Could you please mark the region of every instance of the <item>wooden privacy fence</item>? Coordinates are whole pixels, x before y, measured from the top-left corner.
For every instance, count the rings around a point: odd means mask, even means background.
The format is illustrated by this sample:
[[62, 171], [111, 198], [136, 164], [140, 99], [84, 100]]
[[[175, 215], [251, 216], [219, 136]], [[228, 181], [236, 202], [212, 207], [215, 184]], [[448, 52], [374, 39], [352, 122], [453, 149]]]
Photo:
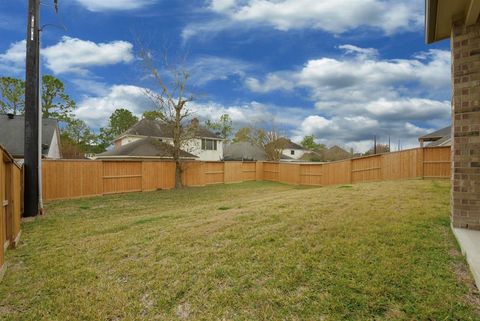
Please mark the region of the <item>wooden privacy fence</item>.
[[22, 205], [22, 197], [23, 175], [22, 170], [14, 161], [10, 154], [0, 145], [0, 243], [0, 281], [2, 277], [5, 267], [4, 255], [7, 248], [16, 246], [17, 243], [20, 236], [20, 229]]
[[[212, 162], [190, 161], [183, 163], [182, 183], [186, 186], [201, 186], [265, 180], [300, 185], [322, 186], [388, 180], [415, 178], [449, 178], [451, 169], [451, 156], [450, 147], [439, 147], [437, 148], [420, 148], [329, 163], [238, 162]], [[43, 162], [43, 195], [45, 200], [65, 199], [131, 192], [150, 191], [161, 189], [172, 189], [175, 185], [175, 163], [168, 161], [96, 161], [48, 160]]]
[[326, 186], [340, 184], [351, 184], [364, 182], [381, 181], [415, 178], [425, 178], [429, 179], [440, 178], [450, 178], [451, 168], [451, 147], [437, 147], [435, 148], [420, 148], [390, 153], [375, 155], [329, 163], [320, 164], [306, 163], [276, 163], [270, 162], [264, 163], [264, 180], [303, 185]]

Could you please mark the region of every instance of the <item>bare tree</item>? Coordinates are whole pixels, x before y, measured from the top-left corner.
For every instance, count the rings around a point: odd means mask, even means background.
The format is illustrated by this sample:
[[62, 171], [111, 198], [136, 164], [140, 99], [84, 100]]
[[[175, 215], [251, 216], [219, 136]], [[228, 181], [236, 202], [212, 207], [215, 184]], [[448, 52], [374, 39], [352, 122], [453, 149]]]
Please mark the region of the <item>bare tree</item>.
[[153, 77], [156, 86], [156, 90], [146, 90], [145, 93], [154, 105], [156, 111], [158, 111], [158, 118], [169, 133], [173, 140], [173, 146], [171, 151], [172, 157], [176, 165], [176, 174], [175, 176], [176, 188], [182, 188], [181, 176], [182, 172], [181, 161], [181, 156], [182, 150], [191, 148], [191, 143], [198, 128], [198, 121], [189, 121], [192, 115], [192, 111], [188, 108], [188, 104], [195, 98], [187, 89], [190, 76], [188, 71], [184, 68], [182, 64], [169, 64], [166, 53], [163, 58], [162, 69], [168, 71], [168, 76], [163, 76], [157, 67], [152, 55], [152, 53], [142, 48], [140, 52], [140, 56], [149, 75]]
[[261, 129], [257, 131], [257, 139], [259, 139], [259, 144], [264, 150], [267, 156], [267, 160], [272, 161], [280, 161], [282, 154], [287, 145], [288, 141], [289, 140], [281, 136], [279, 132], [275, 130], [265, 131]]
[[288, 143], [288, 139], [283, 136], [273, 122], [269, 125], [265, 124], [261, 127], [253, 127], [248, 130], [248, 134], [250, 142], [265, 151], [268, 161], [279, 161]]

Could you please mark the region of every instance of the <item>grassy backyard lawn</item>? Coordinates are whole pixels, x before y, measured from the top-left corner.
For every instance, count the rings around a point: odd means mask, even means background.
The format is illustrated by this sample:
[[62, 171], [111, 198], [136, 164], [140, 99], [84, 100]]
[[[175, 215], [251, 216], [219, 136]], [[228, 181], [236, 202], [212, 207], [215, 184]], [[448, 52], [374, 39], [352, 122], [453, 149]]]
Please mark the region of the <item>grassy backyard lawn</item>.
[[0, 320], [308, 320], [480, 320], [480, 298], [449, 228], [449, 183], [445, 181], [402, 181], [321, 188], [303, 188], [264, 182], [113, 196], [79, 200], [51, 202], [47, 206], [47, 217], [24, 223], [21, 246], [7, 255], [8, 271], [0, 287]]

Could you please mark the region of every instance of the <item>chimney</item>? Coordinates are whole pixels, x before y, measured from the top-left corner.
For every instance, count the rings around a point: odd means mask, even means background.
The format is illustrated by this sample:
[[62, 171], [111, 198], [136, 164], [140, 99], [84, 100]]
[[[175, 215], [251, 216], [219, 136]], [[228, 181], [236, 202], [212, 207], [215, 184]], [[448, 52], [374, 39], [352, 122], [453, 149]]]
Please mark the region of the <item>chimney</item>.
[[8, 119], [12, 120], [13, 118], [14, 120], [15, 114], [11, 113], [7, 113]]
[[199, 122], [198, 118], [193, 118], [191, 121], [191, 125], [196, 128], [200, 127], [199, 126]]

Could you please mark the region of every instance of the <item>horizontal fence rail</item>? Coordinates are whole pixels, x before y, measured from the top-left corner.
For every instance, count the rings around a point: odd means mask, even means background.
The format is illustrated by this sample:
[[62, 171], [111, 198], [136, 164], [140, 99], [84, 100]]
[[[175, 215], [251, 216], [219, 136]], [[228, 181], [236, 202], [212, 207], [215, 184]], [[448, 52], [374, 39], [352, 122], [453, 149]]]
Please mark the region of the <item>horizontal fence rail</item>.
[[[235, 183], [250, 181], [271, 181], [299, 185], [321, 186], [413, 178], [449, 178], [451, 170], [451, 156], [450, 147], [437, 147], [435, 148], [420, 148], [329, 163], [238, 162], [212, 162], [190, 161], [182, 162], [182, 184], [188, 187]], [[132, 192], [149, 191], [175, 188], [175, 164], [170, 161], [99, 161], [83, 160], [79, 161], [65, 160], [45, 160], [43, 164], [43, 196], [47, 200], [65, 199]]]

